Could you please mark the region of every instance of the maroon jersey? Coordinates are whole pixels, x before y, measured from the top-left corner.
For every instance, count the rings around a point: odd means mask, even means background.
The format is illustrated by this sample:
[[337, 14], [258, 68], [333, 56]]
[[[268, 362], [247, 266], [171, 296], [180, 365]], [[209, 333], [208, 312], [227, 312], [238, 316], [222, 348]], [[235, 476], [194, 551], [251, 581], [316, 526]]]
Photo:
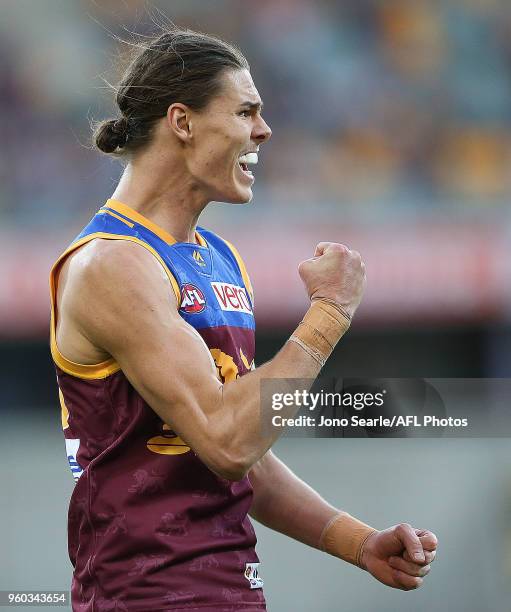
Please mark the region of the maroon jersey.
[[109, 200], [54, 266], [50, 277], [52, 300], [52, 353], [56, 366], [67, 454], [76, 483], [70, 502], [68, 522], [69, 555], [74, 568], [72, 587], [73, 610], [81, 612], [133, 611], [139, 612], [171, 610], [224, 611], [266, 610], [255, 550], [256, 537], [248, 515], [253, 493], [247, 476], [237, 483], [226, 480], [211, 472], [193, 451], [143, 400], [113, 359], [94, 365], [73, 364], [60, 353], [55, 340], [57, 312], [55, 301], [59, 270], [66, 257], [75, 249], [95, 237], [132, 240], [147, 247], [164, 266], [180, 304], [180, 314], [197, 329], [212, 352], [221, 380], [231, 380], [253, 368], [254, 332], [251, 288], [242, 262], [234, 248], [210, 232], [199, 231], [200, 245], [175, 242], [166, 232], [123, 204]]

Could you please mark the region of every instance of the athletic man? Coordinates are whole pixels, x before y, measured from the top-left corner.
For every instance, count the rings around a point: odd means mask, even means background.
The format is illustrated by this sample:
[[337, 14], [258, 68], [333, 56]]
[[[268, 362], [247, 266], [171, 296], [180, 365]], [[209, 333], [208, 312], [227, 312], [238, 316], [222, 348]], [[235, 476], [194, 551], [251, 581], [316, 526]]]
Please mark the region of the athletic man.
[[196, 224], [209, 201], [250, 202], [254, 177], [249, 169], [272, 132], [261, 116], [262, 104], [243, 55], [233, 47], [211, 36], [175, 29], [144, 45], [126, 72], [116, 92], [120, 118], [99, 125], [95, 142], [102, 151], [125, 157], [126, 167], [115, 192], [54, 265], [51, 275], [52, 319], [51, 348], [57, 371], [68, 458], [77, 481], [69, 509], [69, 554], [74, 567], [72, 590], [74, 611], [119, 610], [266, 610], [253, 529], [247, 514], [269, 527], [361, 567], [389, 586], [408, 590], [419, 587], [435, 554], [436, 536], [403, 523], [379, 532], [327, 503], [274, 456], [270, 450], [279, 430], [261, 433], [259, 385], [262, 378], [314, 378], [349, 325], [363, 294], [365, 268], [358, 253], [336, 243], [319, 243], [312, 258], [300, 264], [299, 272], [312, 303], [301, 324], [274, 358], [254, 371], [254, 325], [252, 288], [242, 260], [232, 245]]

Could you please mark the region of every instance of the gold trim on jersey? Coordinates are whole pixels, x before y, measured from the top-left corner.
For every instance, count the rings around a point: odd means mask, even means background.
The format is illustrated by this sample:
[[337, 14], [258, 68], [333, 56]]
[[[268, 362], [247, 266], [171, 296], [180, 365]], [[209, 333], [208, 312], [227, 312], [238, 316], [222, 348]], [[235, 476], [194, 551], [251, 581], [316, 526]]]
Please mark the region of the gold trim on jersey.
[[227, 244], [235, 258], [239, 266], [240, 270], [245, 286], [249, 293], [251, 298], [252, 306], [253, 308], [254, 302], [254, 296], [253, 289], [246, 267], [242, 258], [235, 246], [223, 237], [224, 242]]
[[134, 223], [132, 223], [125, 219], [119, 215], [109, 210], [102, 208], [95, 214], [107, 214], [115, 218], [132, 228], [134, 227]]
[[[150, 230], [168, 244], [171, 245], [176, 243], [177, 241], [171, 234], [135, 210], [119, 201], [114, 199], [108, 199], [105, 206], [129, 218]], [[207, 242], [196, 230], [195, 235], [196, 242], [201, 246], [207, 247]]]
[[197, 231], [196, 230], [195, 235], [196, 239], [199, 245], [204, 247], [209, 248], [207, 243], [206, 241], [201, 234]]
[[63, 430], [69, 427], [69, 412], [67, 408], [63, 394], [59, 386], [59, 397], [61, 409], [61, 416], [62, 428]]
[[53, 266], [50, 273], [51, 322], [50, 327], [50, 344], [52, 357], [57, 366], [65, 372], [78, 378], [91, 380], [105, 378], [121, 369], [119, 364], [112, 358], [96, 364], [82, 364], [71, 361], [61, 354], [56, 342], [56, 326], [57, 312], [56, 303], [58, 276], [61, 266], [68, 255], [81, 246], [96, 238], [131, 241], [141, 245], [153, 254], [162, 266], [168, 277], [176, 297], [178, 309], [181, 301], [179, 286], [174, 276], [161, 257], [154, 248], [134, 236], [110, 234], [103, 232], [95, 232], [84, 237], [69, 247], [62, 253]]

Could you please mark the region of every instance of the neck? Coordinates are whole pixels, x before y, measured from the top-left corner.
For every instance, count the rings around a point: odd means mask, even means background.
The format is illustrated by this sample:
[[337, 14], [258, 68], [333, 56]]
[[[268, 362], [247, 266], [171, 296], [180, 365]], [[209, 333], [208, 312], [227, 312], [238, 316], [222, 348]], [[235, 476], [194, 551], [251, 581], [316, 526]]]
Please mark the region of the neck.
[[208, 202], [187, 172], [185, 168], [177, 163], [172, 164], [166, 156], [152, 156], [142, 156], [129, 162], [112, 197], [132, 208], [167, 231], [179, 242], [196, 242], [195, 233], [198, 218]]

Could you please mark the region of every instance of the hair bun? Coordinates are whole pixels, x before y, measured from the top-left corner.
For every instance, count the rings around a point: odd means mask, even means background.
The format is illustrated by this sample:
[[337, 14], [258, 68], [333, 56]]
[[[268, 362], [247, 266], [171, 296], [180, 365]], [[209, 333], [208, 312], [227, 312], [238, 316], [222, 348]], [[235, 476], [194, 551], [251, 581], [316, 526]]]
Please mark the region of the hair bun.
[[128, 123], [128, 121], [126, 117], [121, 117], [121, 118], [114, 121], [112, 128], [114, 132], [119, 134], [120, 135], [126, 135], [127, 131]]
[[98, 127], [95, 133], [95, 142], [97, 147], [102, 151], [106, 153], [113, 153], [119, 148], [123, 148], [126, 143], [128, 136], [128, 121], [126, 117], [122, 117], [115, 120], [114, 119], [102, 122]]

